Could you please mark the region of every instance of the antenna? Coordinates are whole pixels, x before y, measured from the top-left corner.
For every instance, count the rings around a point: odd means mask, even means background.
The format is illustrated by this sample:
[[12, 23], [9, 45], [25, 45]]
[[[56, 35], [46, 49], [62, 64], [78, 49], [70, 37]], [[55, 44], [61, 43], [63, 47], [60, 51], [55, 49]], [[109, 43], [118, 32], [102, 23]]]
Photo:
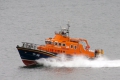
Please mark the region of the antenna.
[[[68, 35], [68, 36], [69, 38], [69, 30], [70, 25], [69, 24], [69, 20], [67, 25], [68, 27], [67, 31]], [[70, 41], [70, 38], [67, 39], [69, 40], [67, 41]]]
[[68, 24], [68, 29], [70, 27], [69, 22], [69, 20], [67, 26]]
[[70, 25], [69, 24], [69, 20], [67, 25], [68, 27], [67, 34], [68, 32], [68, 38], [69, 36], [69, 29]]

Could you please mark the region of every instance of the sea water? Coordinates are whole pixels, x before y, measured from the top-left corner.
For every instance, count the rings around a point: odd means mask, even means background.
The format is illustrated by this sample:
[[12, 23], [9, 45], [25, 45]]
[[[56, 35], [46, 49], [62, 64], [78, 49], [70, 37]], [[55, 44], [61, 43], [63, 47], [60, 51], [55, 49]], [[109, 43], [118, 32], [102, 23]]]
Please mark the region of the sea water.
[[[118, 0], [64, 0], [0, 0], [0, 79], [3, 80], [119, 80], [120, 78], [120, 35], [119, 37], [120, 31], [120, 1]], [[54, 31], [58, 31], [61, 27], [67, 27], [67, 24], [69, 20], [70, 28], [70, 36], [73, 37], [79, 38], [83, 38], [87, 39], [92, 50], [99, 49], [103, 49], [104, 51], [104, 56], [98, 58], [94, 60], [90, 60], [84, 57], [79, 56], [75, 56], [70, 60], [66, 59], [66, 57], [62, 56], [60, 57], [62, 58], [55, 58], [38, 60], [39, 63], [43, 63], [44, 66], [40, 66], [35, 68], [30, 68], [24, 67], [24, 65], [22, 62], [18, 52], [16, 48], [16, 46], [21, 44], [21, 42], [28, 42], [38, 44], [44, 44], [45, 42], [44, 43], [45, 38], [52, 37], [54, 36]]]

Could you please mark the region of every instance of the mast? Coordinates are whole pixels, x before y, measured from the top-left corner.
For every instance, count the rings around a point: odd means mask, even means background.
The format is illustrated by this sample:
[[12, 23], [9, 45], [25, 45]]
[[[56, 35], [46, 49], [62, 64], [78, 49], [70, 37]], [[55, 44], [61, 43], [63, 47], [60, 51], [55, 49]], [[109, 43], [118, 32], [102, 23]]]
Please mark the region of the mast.
[[69, 29], [70, 25], [69, 24], [69, 20], [67, 25], [68, 27], [67, 31], [68, 35], [68, 41], [70, 41], [69, 33]]
[[68, 27], [67, 34], [68, 32], [68, 38], [69, 36], [69, 29], [70, 25], [69, 24], [69, 20], [67, 25]]

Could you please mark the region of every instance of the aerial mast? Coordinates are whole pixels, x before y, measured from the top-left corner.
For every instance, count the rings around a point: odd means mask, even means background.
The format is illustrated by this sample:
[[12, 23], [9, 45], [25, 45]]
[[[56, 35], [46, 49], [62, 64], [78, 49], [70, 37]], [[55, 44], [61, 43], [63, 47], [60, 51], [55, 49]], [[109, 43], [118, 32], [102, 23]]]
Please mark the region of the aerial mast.
[[67, 25], [68, 27], [67, 34], [68, 32], [68, 38], [69, 36], [69, 29], [70, 25], [69, 24], [69, 20]]

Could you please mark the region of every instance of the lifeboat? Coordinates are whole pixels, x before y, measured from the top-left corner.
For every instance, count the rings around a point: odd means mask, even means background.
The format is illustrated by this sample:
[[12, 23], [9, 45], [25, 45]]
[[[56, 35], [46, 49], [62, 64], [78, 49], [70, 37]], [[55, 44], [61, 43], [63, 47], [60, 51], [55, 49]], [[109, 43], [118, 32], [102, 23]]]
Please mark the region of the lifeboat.
[[34, 44], [35, 43], [22, 42], [22, 46], [17, 45], [17, 47], [16, 47], [23, 62], [26, 66], [36, 65], [39, 63], [36, 60], [43, 58], [46, 58], [55, 57], [59, 54], [63, 54], [71, 56], [78, 55], [83, 55], [89, 58], [93, 59], [97, 57], [99, 55], [103, 55], [103, 53], [104, 53], [102, 49], [96, 49], [93, 51], [94, 50], [90, 50], [90, 45], [89, 45], [87, 40], [86, 39], [78, 38], [71, 38], [69, 35], [69, 29], [70, 25], [68, 24], [67, 23], [68, 27], [69, 28], [63, 28], [59, 31], [54, 33], [56, 34], [55, 35], [52, 39], [51, 37], [46, 39], [45, 38], [45, 43], [44, 45]]

